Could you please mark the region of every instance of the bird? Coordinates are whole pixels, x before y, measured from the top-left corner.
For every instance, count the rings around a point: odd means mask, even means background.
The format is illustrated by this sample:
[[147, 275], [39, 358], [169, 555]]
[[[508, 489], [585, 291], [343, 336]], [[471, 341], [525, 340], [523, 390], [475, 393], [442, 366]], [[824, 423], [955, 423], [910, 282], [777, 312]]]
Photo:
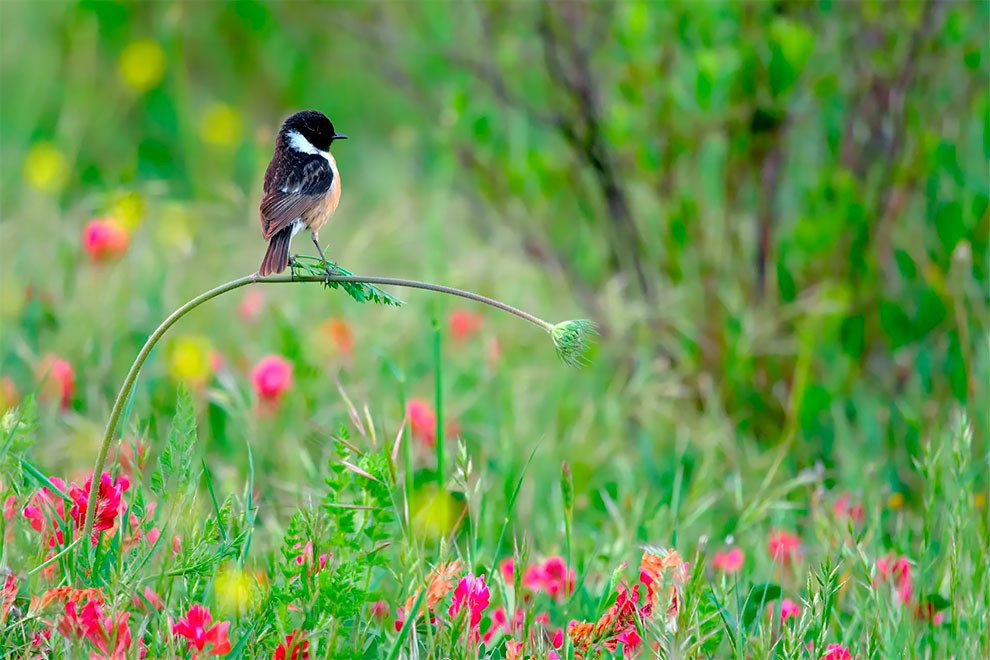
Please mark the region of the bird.
[[268, 241], [268, 247], [259, 269], [260, 276], [283, 272], [289, 263], [289, 250], [292, 237], [307, 227], [323, 262], [327, 283], [332, 274], [319, 241], [319, 231], [338, 207], [341, 191], [340, 177], [335, 158], [329, 151], [333, 141], [348, 138], [336, 132], [333, 124], [325, 114], [316, 110], [306, 110], [295, 113], [283, 122], [275, 140], [273, 157], [266, 170], [260, 216], [263, 238]]

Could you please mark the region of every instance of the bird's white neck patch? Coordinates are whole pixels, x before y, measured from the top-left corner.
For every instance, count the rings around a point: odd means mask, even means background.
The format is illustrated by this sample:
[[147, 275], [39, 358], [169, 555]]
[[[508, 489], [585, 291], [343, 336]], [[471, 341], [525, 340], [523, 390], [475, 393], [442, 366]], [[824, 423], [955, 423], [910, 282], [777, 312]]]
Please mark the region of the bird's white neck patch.
[[290, 147], [299, 152], [321, 156], [332, 162], [332, 158], [328, 152], [321, 151], [317, 148], [304, 136], [299, 132], [295, 130], [290, 130], [287, 134]]

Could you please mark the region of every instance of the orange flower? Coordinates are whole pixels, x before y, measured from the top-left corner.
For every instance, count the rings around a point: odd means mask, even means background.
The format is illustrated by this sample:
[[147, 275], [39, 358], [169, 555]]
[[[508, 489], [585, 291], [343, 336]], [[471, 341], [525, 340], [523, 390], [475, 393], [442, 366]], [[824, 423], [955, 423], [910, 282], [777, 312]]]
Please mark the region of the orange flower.
[[427, 605], [431, 610], [446, 597], [454, 587], [457, 575], [461, 567], [461, 563], [460, 559], [456, 559], [448, 564], [441, 563], [431, 571], [427, 578], [428, 582], [427, 591]]
[[331, 339], [341, 353], [347, 356], [352, 356], [354, 348], [354, 337], [351, 327], [347, 321], [342, 319], [329, 319], [323, 324], [322, 329], [323, 333]]

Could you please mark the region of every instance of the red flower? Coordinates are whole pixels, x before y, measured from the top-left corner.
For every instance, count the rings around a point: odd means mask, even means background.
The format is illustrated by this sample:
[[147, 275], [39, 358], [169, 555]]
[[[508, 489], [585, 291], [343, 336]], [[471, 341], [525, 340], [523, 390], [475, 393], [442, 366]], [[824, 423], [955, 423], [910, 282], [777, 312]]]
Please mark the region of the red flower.
[[461, 579], [454, 591], [453, 600], [448, 612], [451, 617], [456, 617], [462, 608], [467, 608], [469, 615], [469, 628], [471, 638], [477, 641], [479, 637], [479, 627], [483, 612], [490, 603], [490, 593], [483, 576], [476, 577], [470, 574]]
[[786, 564], [800, 557], [800, 549], [801, 539], [796, 535], [786, 531], [777, 531], [771, 530], [768, 544], [768, 548], [771, 555], [775, 560]]
[[434, 447], [436, 443], [436, 430], [437, 422], [436, 415], [429, 403], [421, 399], [410, 399], [407, 404], [406, 413], [410, 423], [413, 436], [417, 438], [425, 445], [429, 447]]
[[[99, 531], [111, 530], [115, 528], [117, 518], [126, 507], [122, 500], [122, 493], [129, 488], [130, 483], [126, 475], [119, 475], [115, 481], [109, 473], [103, 472], [98, 488], [97, 503], [93, 527], [92, 544], [96, 546]], [[71, 484], [68, 495], [74, 500], [70, 513], [79, 528], [83, 527], [92, 481], [92, 475], [86, 481], [83, 487], [79, 488], [75, 483]]]
[[277, 403], [285, 391], [289, 389], [292, 383], [292, 364], [282, 357], [277, 355], [270, 355], [261, 359], [252, 370], [251, 377], [257, 396], [261, 402]]
[[109, 260], [123, 255], [127, 250], [129, 243], [129, 234], [112, 219], [97, 219], [89, 222], [84, 229], [82, 237], [83, 246], [93, 262], [99, 262]]
[[75, 377], [72, 365], [68, 361], [50, 354], [40, 362], [37, 372], [38, 381], [42, 381], [41, 393], [44, 398], [51, 399], [58, 399], [63, 410], [70, 407], [72, 398], [75, 392]]
[[230, 652], [231, 646], [228, 636], [228, 629], [231, 623], [227, 621], [211, 625], [212, 619], [209, 608], [198, 604], [192, 604], [187, 613], [172, 625], [172, 633], [188, 640], [188, 650], [203, 651], [208, 644], [212, 646], [210, 653], [214, 655], [222, 655]]
[[[23, 514], [30, 522], [31, 527], [42, 534], [48, 546], [53, 547], [64, 542], [64, 534], [61, 526], [65, 519], [64, 503], [63, 498], [46, 487], [42, 488], [34, 494], [23, 510]], [[50, 482], [60, 491], [65, 492], [65, 483], [57, 477], [50, 477]]]
[[820, 660], [852, 660], [851, 652], [847, 647], [841, 644], [830, 644], [826, 649], [825, 654], [821, 656]]
[[449, 316], [449, 326], [452, 337], [457, 341], [463, 341], [478, 332], [484, 325], [484, 320], [482, 316], [476, 313], [460, 309], [451, 312]]
[[726, 552], [717, 552], [714, 557], [713, 562], [713, 566], [717, 569], [725, 573], [734, 573], [740, 570], [744, 561], [744, 553], [740, 548], [736, 547]]
[[575, 576], [573, 569], [568, 570], [563, 559], [557, 555], [546, 559], [541, 565], [531, 566], [525, 571], [522, 581], [525, 586], [535, 592], [545, 591], [551, 597], [563, 600], [573, 591]]
[[309, 660], [309, 645], [308, 640], [302, 638], [305, 632], [300, 632], [294, 629], [290, 634], [286, 635], [285, 641], [279, 644], [273, 653], [272, 660]]

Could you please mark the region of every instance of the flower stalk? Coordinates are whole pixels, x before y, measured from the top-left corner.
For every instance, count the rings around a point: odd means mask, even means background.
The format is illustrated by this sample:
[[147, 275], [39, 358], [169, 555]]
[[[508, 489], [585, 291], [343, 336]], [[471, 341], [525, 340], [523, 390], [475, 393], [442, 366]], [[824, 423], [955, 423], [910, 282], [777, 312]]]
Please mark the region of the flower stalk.
[[[374, 285], [406, 287], [461, 297], [505, 311], [538, 326], [550, 334], [560, 358], [567, 364], [578, 365], [585, 363], [584, 353], [588, 334], [594, 334], [594, 323], [585, 320], [567, 321], [555, 325], [503, 302], [471, 292], [437, 284], [399, 278], [355, 276], [348, 273], [327, 277], [322, 274], [316, 274], [307, 263], [297, 264], [305, 273], [262, 277], [256, 273], [233, 280], [205, 292], [185, 303], [169, 315], [148, 338], [133, 362], [115, 399], [93, 470], [93, 475], [101, 475], [122, 411], [144, 363], [151, 351], [169, 329], [180, 319], [195, 308], [212, 299], [241, 287], [253, 284], [279, 284], [320, 282], [331, 288], [341, 287], [352, 297], [360, 301], [372, 300], [386, 304], [400, 305], [401, 302], [378, 289]], [[91, 488], [85, 514], [83, 539], [92, 535], [98, 488]]]

